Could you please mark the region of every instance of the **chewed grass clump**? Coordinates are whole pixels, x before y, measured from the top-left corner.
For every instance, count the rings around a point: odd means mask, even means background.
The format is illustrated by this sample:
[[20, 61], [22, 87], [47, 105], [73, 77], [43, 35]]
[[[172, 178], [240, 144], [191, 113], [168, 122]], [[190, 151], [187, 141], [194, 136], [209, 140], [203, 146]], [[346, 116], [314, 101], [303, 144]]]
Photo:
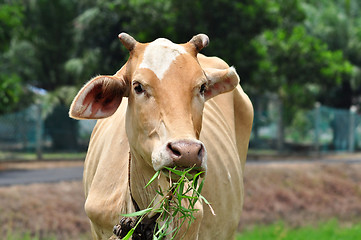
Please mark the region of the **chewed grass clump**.
[[[169, 172], [170, 177], [169, 188], [165, 191], [159, 187], [154, 198], [147, 208], [133, 213], [122, 215], [121, 224], [116, 225], [114, 228], [114, 232], [118, 239], [126, 240], [131, 238], [134, 239], [146, 239], [159, 240], [167, 238], [168, 239], [173, 239], [178, 235], [181, 228], [186, 222], [188, 228], [194, 222], [195, 218], [194, 214], [200, 210], [194, 207], [200, 199], [209, 206], [213, 214], [215, 214], [210, 204], [201, 194], [204, 183], [204, 178], [200, 182], [200, 177], [204, 172], [200, 172], [192, 176], [190, 173], [194, 168], [189, 168], [182, 171], [172, 168], [166, 168]], [[145, 187], [147, 187], [158, 178], [160, 177], [161, 171], [157, 171], [150, 180]], [[153, 218], [153, 223], [152, 227], [149, 227], [142, 222], [146, 220], [151, 222]], [[148, 218], [150, 213], [155, 214], [152, 218]], [[176, 181], [172, 181], [171, 179], [179, 179]], [[154, 202], [159, 198], [158, 202]]]

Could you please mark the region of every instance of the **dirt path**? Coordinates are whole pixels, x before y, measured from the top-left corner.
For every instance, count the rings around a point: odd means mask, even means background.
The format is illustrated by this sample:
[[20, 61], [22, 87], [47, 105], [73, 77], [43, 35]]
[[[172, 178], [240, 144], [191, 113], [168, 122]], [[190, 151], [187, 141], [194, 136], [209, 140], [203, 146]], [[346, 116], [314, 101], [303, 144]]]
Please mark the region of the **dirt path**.
[[246, 164], [244, 183], [245, 188], [243, 213], [241, 219], [240, 227], [242, 228], [254, 225], [272, 223], [281, 220], [292, 226], [298, 226], [314, 224], [333, 218], [337, 218], [341, 223], [345, 223], [357, 221], [361, 220], [361, 165], [359, 161], [351, 163], [347, 161], [345, 162], [329, 162], [325, 163], [315, 162], [301, 162], [297, 163], [291, 162], [271, 162], [267, 164]]
[[83, 166], [83, 161], [8, 161], [4, 162], [0, 162], [0, 171], [10, 170], [21, 169], [21, 170], [42, 169], [56, 168], [63, 167], [76, 167]]

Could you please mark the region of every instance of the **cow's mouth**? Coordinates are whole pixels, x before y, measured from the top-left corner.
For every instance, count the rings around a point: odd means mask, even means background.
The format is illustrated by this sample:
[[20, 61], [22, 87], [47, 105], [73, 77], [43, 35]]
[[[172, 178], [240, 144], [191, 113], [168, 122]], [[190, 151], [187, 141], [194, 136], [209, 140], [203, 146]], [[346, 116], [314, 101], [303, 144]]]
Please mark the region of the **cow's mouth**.
[[205, 176], [206, 172], [200, 168], [198, 167], [182, 167], [176, 166], [178, 167], [169, 168], [169, 167], [161, 169], [162, 174], [168, 179], [172, 180], [173, 181], [177, 181], [184, 176], [190, 181], [192, 181], [195, 177], [199, 177], [203, 178]]
[[160, 170], [165, 177], [173, 181], [178, 181], [186, 172], [185, 177], [189, 180], [193, 180], [195, 176], [204, 177], [206, 173], [207, 167], [207, 153], [203, 143], [198, 140], [186, 139], [181, 139], [177, 140], [170, 141], [156, 149], [152, 153], [152, 164], [155, 171], [159, 171]]

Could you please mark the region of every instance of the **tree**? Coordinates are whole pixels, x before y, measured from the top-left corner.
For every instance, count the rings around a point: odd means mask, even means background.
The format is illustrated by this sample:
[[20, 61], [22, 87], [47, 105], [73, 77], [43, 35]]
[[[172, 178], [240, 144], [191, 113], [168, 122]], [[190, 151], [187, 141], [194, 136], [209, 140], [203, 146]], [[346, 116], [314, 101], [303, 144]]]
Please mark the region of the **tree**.
[[343, 52], [345, 58], [354, 66], [352, 75], [342, 80], [342, 84], [334, 86], [331, 88], [320, 97], [321, 102], [328, 105], [339, 108], [349, 108], [353, 104], [361, 104], [359, 97], [361, 93], [361, 73], [360, 69], [361, 65], [361, 31], [359, 27], [361, 23], [361, 5], [359, 1], [351, 0], [342, 0], [328, 1], [324, 0], [320, 1], [308, 0], [303, 5], [304, 9], [307, 14], [307, 19], [305, 25], [309, 34], [316, 37], [329, 45], [329, 49], [337, 51], [338, 50]]
[[[211, 39], [211, 45], [203, 51], [210, 55], [216, 55], [235, 65], [241, 77], [242, 84], [250, 95], [259, 94], [268, 91], [277, 92], [285, 100], [292, 100], [293, 108], [310, 107], [321, 92], [320, 86], [324, 84], [328, 86], [339, 85], [342, 80], [350, 72], [350, 65], [344, 62], [341, 52], [332, 52], [322, 41], [310, 36], [303, 26], [306, 16], [300, 0], [248, 1], [206, 1], [202, 0], [192, 1], [172, 1], [175, 16], [174, 25], [174, 35], [176, 40], [180, 42], [188, 41], [189, 35], [205, 31]], [[305, 95], [300, 98], [301, 93]]]
[[4, 1], [2, 0], [0, 3], [0, 51], [3, 52], [7, 50], [8, 49], [13, 35], [16, 31], [16, 29], [22, 25], [23, 15], [23, 9], [19, 3], [8, 4]]
[[76, 15], [76, 1], [72, 0], [55, 0], [51, 1], [43, 0], [36, 0], [32, 1], [25, 1], [26, 20], [25, 24], [26, 32], [23, 37], [31, 44], [34, 50], [34, 58], [32, 58], [34, 62], [32, 66], [33, 70], [30, 76], [23, 74], [23, 78], [27, 79], [27, 83], [37, 87], [48, 91], [52, 91], [61, 86], [74, 84], [73, 80], [65, 70], [65, 63], [70, 57], [73, 51], [73, 20]]
[[[340, 86], [345, 80], [350, 78], [352, 71], [352, 66], [344, 57], [342, 51], [330, 50], [327, 44], [313, 36], [309, 35], [303, 23], [306, 18], [304, 11], [300, 4], [300, 1], [279, 0], [280, 8], [279, 12], [280, 20], [277, 28], [267, 30], [252, 40], [252, 44], [257, 51], [259, 56], [262, 56], [258, 62], [258, 69], [252, 72], [250, 88], [252, 94], [257, 94], [268, 92], [273, 92], [277, 94], [280, 100], [280, 116], [278, 124], [278, 147], [280, 151], [283, 148], [285, 127], [291, 124], [297, 112], [313, 107], [315, 101], [321, 99], [325, 94], [330, 89]], [[257, 120], [253, 125], [257, 130]]]
[[[272, 1], [264, 0], [253, 1], [249, 0], [240, 2], [235, 1], [215, 0], [208, 1], [200, 0], [169, 1], [165, 0], [151, 1], [146, 0], [136, 1], [126, 1], [117, 0], [109, 2], [99, 2], [88, 4], [88, 8], [76, 18], [76, 42], [78, 51], [74, 57], [69, 61], [67, 66], [82, 79], [87, 79], [92, 75], [102, 73], [114, 73], [125, 61], [128, 54], [120, 45], [116, 35], [122, 31], [128, 32], [141, 42], [148, 42], [160, 37], [165, 37], [179, 43], [189, 41], [192, 36], [201, 32], [206, 33], [210, 38], [212, 44], [203, 51], [207, 54], [219, 56], [235, 65], [244, 78], [248, 80], [251, 72], [256, 68], [258, 59], [257, 51], [249, 44], [250, 40], [266, 29], [276, 27], [278, 23], [278, 5]], [[86, 71], [93, 68], [93, 72]]]
[[266, 31], [258, 38], [253, 41], [260, 53], [264, 56], [263, 60], [259, 62], [261, 71], [253, 73], [253, 79], [257, 85], [262, 84], [264, 88], [258, 90], [276, 92], [284, 102], [294, 108], [306, 108], [312, 106], [319, 95], [323, 90], [339, 84], [346, 78], [350, 76], [352, 69], [352, 65], [345, 60], [341, 51], [332, 51], [328, 49], [327, 44], [307, 34], [304, 27], [298, 26], [293, 28], [290, 33], [283, 29], [278, 29], [274, 31]]
[[265, 30], [275, 28], [278, 24], [278, 17], [279, 5], [273, 1], [263, 0], [230, 1], [226, 0], [185, 0], [183, 1], [172, 1], [172, 8], [175, 16], [174, 25], [173, 24], [175, 40], [179, 42], [184, 42], [189, 40], [191, 36], [202, 32], [207, 34], [210, 38], [211, 44], [203, 52], [208, 55], [213, 55], [221, 57], [229, 63], [234, 64], [241, 77], [242, 84], [250, 83], [252, 72], [257, 71], [257, 63], [260, 59], [256, 50], [250, 43], [252, 39], [260, 34]]
[[173, 29], [169, 28], [171, 16], [170, 2], [166, 0], [150, 1], [145, 0], [141, 1], [131, 1], [115, 0], [110, 2], [98, 1], [87, 1], [86, 6], [81, 6], [82, 10], [75, 20], [74, 36], [76, 48], [75, 54], [69, 60], [66, 65], [68, 72], [70, 72], [77, 82], [82, 84], [86, 80], [97, 74], [113, 74], [126, 62], [129, 52], [123, 48], [117, 36], [122, 32], [128, 32], [140, 42], [151, 41], [160, 36], [167, 37], [171, 37]]
[[[24, 86], [29, 89], [39, 88], [51, 95], [58, 89], [65, 86], [74, 84], [74, 80], [67, 71], [65, 67], [66, 63], [73, 53], [74, 49], [73, 38], [73, 21], [76, 16], [76, 8], [77, 4], [75, 0], [56, 0], [52, 1], [40, 0], [29, 1], [21, 0], [24, 17], [23, 26], [17, 37], [12, 39], [7, 55], [9, 70], [19, 76]], [[68, 108], [68, 101], [64, 94], [59, 96], [58, 106], [53, 107], [54, 111], [49, 113], [46, 123], [56, 121], [51, 116], [57, 115], [56, 119], [60, 123], [54, 129], [63, 134], [67, 129], [69, 134], [65, 136], [52, 131], [48, 131], [53, 141], [53, 148], [62, 150], [65, 146], [74, 148], [76, 145], [76, 134], [77, 122], [68, 119], [67, 113], [63, 111], [59, 116], [60, 110]], [[33, 103], [34, 100], [28, 99], [23, 99], [29, 104]]]
[[23, 18], [23, 9], [20, 4], [5, 4], [3, 0], [0, 3], [0, 114], [8, 112], [14, 109], [17, 103], [20, 101], [21, 97], [24, 93], [20, 78], [17, 74], [10, 71], [8, 61], [7, 51], [8, 51], [14, 35], [16, 35], [17, 31], [21, 26]]
[[[0, 41], [7, 39], [0, 47], [6, 48], [6, 53], [1, 56], [1, 63], [5, 62], [10, 74], [0, 87], [11, 89], [6, 98], [16, 100], [16, 86], [33, 86], [44, 89], [49, 93], [55, 93], [61, 88], [71, 85], [79, 86], [94, 75], [101, 74], [112, 74], [120, 68], [128, 57], [128, 52], [120, 45], [117, 35], [123, 31], [130, 33], [141, 42], [151, 41], [158, 37], [166, 37], [175, 42], [187, 42], [193, 35], [203, 32], [210, 37], [211, 45], [202, 51], [208, 55], [219, 56], [235, 66], [241, 78], [242, 85], [251, 96], [271, 92], [277, 93], [285, 106], [286, 124], [290, 121], [291, 117], [298, 109], [310, 107], [317, 100], [339, 106], [349, 106], [351, 101], [342, 101], [333, 96], [347, 95], [351, 91], [353, 97], [347, 99], [354, 100], [361, 90], [361, 76], [360, 71], [350, 65], [344, 58], [348, 58], [353, 65], [361, 66], [360, 30], [357, 26], [361, 21], [359, 15], [359, 4], [351, 0], [320, 1], [310, 0], [246, 0], [240, 1], [218, 0], [189, 0], [177, 1], [159, 0], [155, 1], [143, 0], [117, 0], [107, 1], [85, 0], [56, 0], [52, 1], [40, 0], [17, 0], [23, 4], [18, 6], [23, 17], [24, 25], [15, 37], [0, 31]], [[1, 17], [2, 11], [15, 15], [18, 10], [0, 9], [0, 25], [4, 20], [10, 28], [16, 29], [17, 23]], [[67, 99], [59, 95], [59, 104], [66, 105]], [[335, 99], [343, 104], [332, 103]], [[338, 9], [342, 9], [341, 14], [336, 14]], [[0, 98], [5, 99], [1, 93]]]

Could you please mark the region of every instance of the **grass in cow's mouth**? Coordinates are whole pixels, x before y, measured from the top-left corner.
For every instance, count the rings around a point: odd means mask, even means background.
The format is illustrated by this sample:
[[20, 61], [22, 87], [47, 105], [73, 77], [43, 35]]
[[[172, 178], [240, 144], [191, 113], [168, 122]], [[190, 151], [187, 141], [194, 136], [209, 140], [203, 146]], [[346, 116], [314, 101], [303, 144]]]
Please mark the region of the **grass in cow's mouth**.
[[[162, 169], [161, 172], [167, 179], [171, 179], [172, 181], [176, 182], [184, 175], [181, 173], [185, 173], [185, 176], [188, 180], [193, 181], [194, 177], [196, 175], [201, 177], [202, 179], [205, 175], [205, 172], [200, 170], [199, 169], [194, 167], [190, 168], [182, 167], [176, 167], [172, 168], [166, 167]], [[171, 172], [170, 170], [171, 168]]]
[[[214, 212], [210, 204], [201, 194], [204, 182], [203, 178], [199, 184], [200, 177], [204, 172], [199, 172], [196, 174], [189, 174], [195, 170], [192, 168], [185, 169], [181, 171], [174, 168], [166, 168], [169, 172], [169, 177], [170, 181], [169, 188], [166, 192], [159, 188], [156, 196], [150, 204], [148, 208], [134, 213], [121, 215], [124, 217], [137, 217], [137, 221], [134, 227], [132, 227], [123, 240], [129, 239], [136, 231], [137, 228], [146, 217], [152, 212], [159, 215], [155, 223], [152, 239], [157, 240], [163, 239], [167, 236], [171, 236], [171, 240], [178, 234], [181, 227], [187, 222], [188, 228], [195, 221], [194, 213], [200, 210], [195, 208], [195, 204], [200, 199], [208, 205], [215, 216]], [[145, 187], [147, 187], [158, 178], [160, 177], [161, 171], [157, 171], [147, 184]], [[180, 224], [176, 225], [177, 227], [173, 229], [172, 226], [175, 219], [180, 220]], [[178, 180], [173, 182], [171, 176], [176, 175]], [[161, 195], [161, 199], [157, 204], [153, 202]], [[185, 206], [182, 206], [182, 201]]]

